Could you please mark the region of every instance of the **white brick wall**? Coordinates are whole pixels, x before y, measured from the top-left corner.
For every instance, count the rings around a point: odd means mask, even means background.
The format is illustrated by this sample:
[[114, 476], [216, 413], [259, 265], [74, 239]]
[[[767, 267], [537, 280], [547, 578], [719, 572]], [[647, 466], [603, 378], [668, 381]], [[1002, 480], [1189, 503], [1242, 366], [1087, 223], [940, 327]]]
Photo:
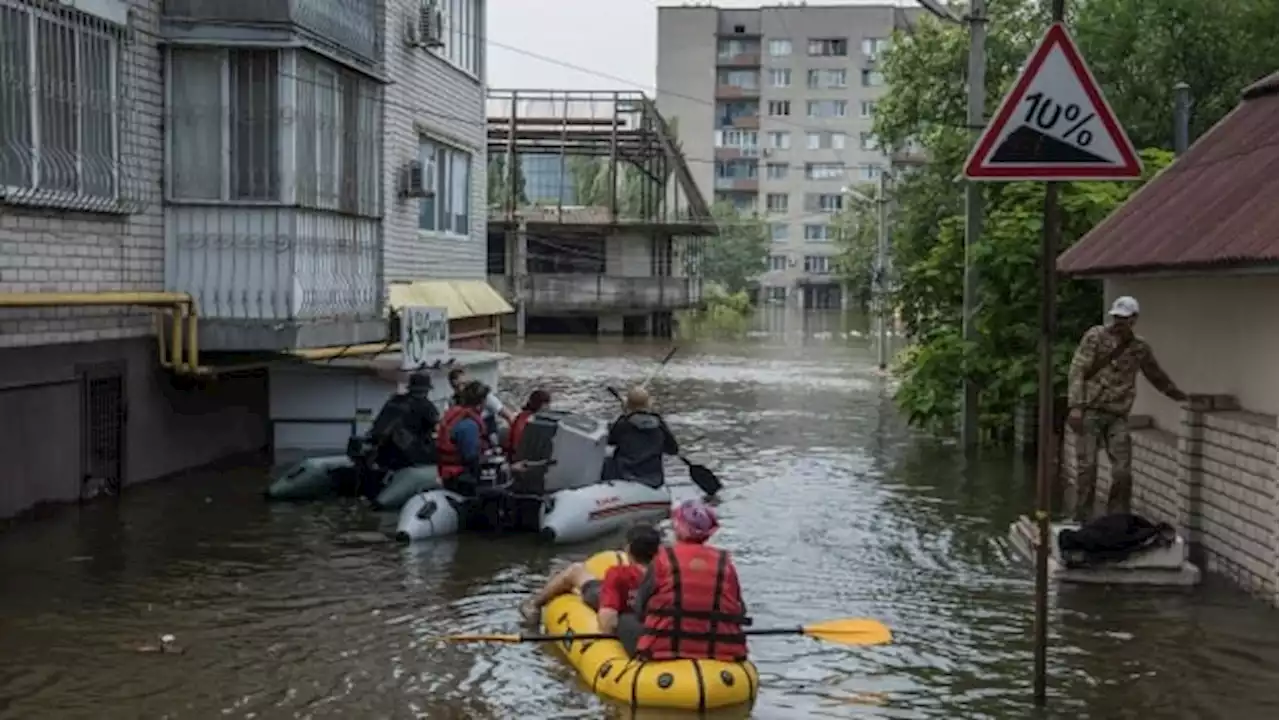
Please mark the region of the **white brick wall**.
[[[121, 183], [125, 194], [143, 201], [142, 211], [128, 216], [110, 215], [0, 205], [0, 292], [39, 292], [150, 291], [163, 289], [163, 231], [159, 189], [163, 163], [162, 124], [163, 105], [161, 61], [157, 41], [161, 0], [132, 0], [131, 43], [124, 46], [120, 80], [127, 94], [123, 107], [122, 162], [128, 170]], [[120, 309], [55, 309], [28, 311], [0, 309], [0, 348], [132, 337], [148, 334], [151, 326], [145, 313]]]
[[[419, 5], [418, 0], [387, 0], [384, 27], [386, 42], [386, 69], [391, 81], [386, 91], [384, 134], [384, 165], [387, 176], [385, 187], [384, 274], [388, 282], [437, 278], [485, 279], [487, 246], [485, 83], [468, 75], [427, 50], [408, 47], [405, 42], [405, 24]], [[399, 172], [407, 161], [417, 158], [420, 127], [441, 141], [472, 151], [470, 238], [438, 237], [418, 232], [419, 201], [400, 198]], [[483, 11], [478, 26], [484, 32]]]

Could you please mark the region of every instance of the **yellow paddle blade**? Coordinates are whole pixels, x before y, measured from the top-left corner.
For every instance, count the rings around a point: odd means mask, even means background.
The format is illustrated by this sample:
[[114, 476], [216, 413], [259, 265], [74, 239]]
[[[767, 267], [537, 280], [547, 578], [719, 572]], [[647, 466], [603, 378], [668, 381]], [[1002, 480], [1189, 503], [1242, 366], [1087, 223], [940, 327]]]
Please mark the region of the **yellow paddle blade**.
[[833, 643], [849, 645], [879, 645], [892, 643], [892, 633], [886, 625], [878, 620], [858, 618], [846, 618], [821, 622], [803, 626], [802, 631], [805, 636]]
[[511, 643], [519, 643], [525, 641], [525, 636], [518, 634], [461, 634], [441, 637], [440, 640], [447, 642], [488, 642]]

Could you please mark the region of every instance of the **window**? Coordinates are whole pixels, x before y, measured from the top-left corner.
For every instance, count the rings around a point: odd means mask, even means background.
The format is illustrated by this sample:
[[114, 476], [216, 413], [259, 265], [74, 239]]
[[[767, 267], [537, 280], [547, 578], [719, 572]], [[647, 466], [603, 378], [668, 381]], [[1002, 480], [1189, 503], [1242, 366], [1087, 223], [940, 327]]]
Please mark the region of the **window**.
[[477, 77], [481, 76], [484, 41], [484, 27], [480, 9], [484, 0], [427, 0], [439, 10], [442, 16], [442, 29], [441, 38], [443, 46], [435, 50], [436, 54], [459, 69]]
[[[169, 50], [170, 97], [168, 101], [169, 193], [174, 200], [283, 202], [368, 216], [378, 215], [381, 204], [381, 178], [380, 85], [306, 51], [174, 49]], [[294, 79], [295, 99], [286, 102], [280, 95], [280, 82], [288, 74]], [[288, 188], [281, 177], [288, 170], [297, 178]], [[286, 74], [287, 65], [297, 68]]]
[[865, 69], [861, 71], [861, 83], [863, 87], [879, 87], [884, 85], [884, 79], [881, 72]]
[[765, 301], [772, 304], [778, 304], [785, 303], [788, 289], [784, 286], [767, 286], [762, 288], [765, 296]]
[[843, 179], [845, 175], [845, 167], [843, 163], [807, 163], [805, 167], [805, 177], [809, 180], [820, 180]]
[[787, 179], [789, 172], [789, 166], [785, 163], [767, 163], [767, 179], [776, 180]]
[[808, 101], [807, 106], [807, 113], [809, 118], [821, 118], [844, 117], [847, 111], [847, 101], [841, 100], [820, 100], [816, 101]]
[[758, 48], [750, 48], [745, 40], [737, 39], [722, 39], [718, 41], [718, 57], [728, 59], [754, 50], [758, 52]]
[[718, 72], [718, 82], [720, 85], [753, 90], [759, 88], [759, 73], [754, 70], [723, 70]]
[[774, 131], [768, 133], [767, 137], [768, 141], [768, 147], [772, 149], [781, 150], [788, 150], [791, 146], [790, 131]]
[[864, 56], [874, 59], [890, 47], [890, 40], [887, 38], [864, 38], [861, 42], [861, 49]]
[[4, 3], [0, 5], [0, 189], [5, 186], [53, 192], [68, 197], [113, 201], [118, 197], [120, 118], [120, 36], [103, 23], [69, 9], [47, 11], [21, 4]]
[[715, 203], [727, 203], [733, 206], [736, 211], [740, 213], [754, 213], [757, 208], [757, 196], [753, 194], [749, 194], [740, 192], [728, 192], [724, 193], [715, 193]]
[[785, 255], [771, 255], [768, 259], [768, 271], [773, 272], [778, 272], [785, 271], [787, 264], [787, 259]]
[[847, 71], [844, 69], [814, 69], [807, 72], [807, 84], [809, 89], [820, 89], [843, 88], [847, 86]]
[[862, 132], [860, 135], [860, 146], [863, 151], [874, 151], [879, 148], [878, 143], [874, 135], [869, 132]]
[[769, 73], [770, 86], [777, 88], [789, 87], [791, 84], [791, 70], [787, 68], [770, 68]]
[[738, 118], [757, 118], [759, 107], [759, 102], [751, 102], [733, 101], [717, 103], [716, 110], [716, 118], [720, 127], [732, 127]]
[[806, 133], [807, 149], [814, 150], [832, 149], [839, 150], [844, 149], [846, 140], [846, 134], [842, 132], [810, 132]]
[[750, 180], [758, 177], [758, 163], [753, 160], [744, 161], [736, 160], [734, 161], [722, 162], [716, 161], [715, 166], [715, 176], [719, 178], [737, 180]]
[[881, 167], [877, 165], [863, 165], [859, 167], [858, 174], [860, 180], [869, 182], [878, 180], [882, 171]]
[[786, 242], [789, 237], [789, 226], [785, 223], [772, 223], [770, 227], [771, 231], [771, 238], [773, 242]]
[[820, 212], [829, 213], [838, 212], [842, 210], [844, 206], [844, 198], [843, 194], [835, 193], [823, 193], [819, 194], [811, 193], [805, 195], [805, 212]]
[[769, 101], [767, 105], [767, 111], [769, 116], [779, 117], [780, 116], [789, 116], [791, 113], [791, 105], [790, 101], [784, 100], [776, 101]]
[[788, 195], [784, 193], [769, 193], [766, 197], [766, 208], [768, 212], [783, 213], [788, 211]]
[[823, 275], [831, 273], [832, 268], [831, 256], [822, 256], [812, 255], [804, 257], [804, 269], [805, 273]]
[[804, 239], [808, 242], [832, 242], [836, 237], [837, 233], [836, 229], [829, 225], [823, 224], [804, 224]]
[[736, 130], [724, 129], [715, 132], [715, 146], [719, 148], [737, 148], [744, 149], [757, 147], [758, 141], [758, 131]]
[[768, 52], [771, 57], [784, 57], [792, 55], [792, 42], [788, 39], [770, 39], [768, 42]]
[[843, 57], [848, 55], [848, 40], [844, 38], [835, 38], [831, 39], [811, 39], [808, 43], [808, 54], [811, 56], [836, 56]]
[[864, 100], [860, 102], [860, 109], [859, 116], [864, 119], [871, 119], [874, 115], [876, 105], [875, 101]]
[[420, 141], [419, 158], [423, 165], [424, 172], [434, 185], [434, 196], [420, 199], [419, 226], [421, 230], [459, 236], [470, 236], [471, 165], [472, 157], [469, 152], [422, 137]]

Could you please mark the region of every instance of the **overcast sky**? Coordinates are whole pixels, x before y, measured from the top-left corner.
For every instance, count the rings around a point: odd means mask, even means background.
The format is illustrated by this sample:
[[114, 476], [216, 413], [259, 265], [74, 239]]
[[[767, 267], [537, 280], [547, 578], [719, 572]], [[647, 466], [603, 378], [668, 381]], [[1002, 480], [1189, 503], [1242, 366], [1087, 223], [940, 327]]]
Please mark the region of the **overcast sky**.
[[[658, 5], [682, 5], [680, 1], [660, 0], [488, 0], [488, 83], [493, 88], [598, 89], [609, 90], [636, 89], [653, 90], [656, 66], [656, 20]], [[716, 4], [722, 7], [750, 7], [786, 4], [779, 1], [722, 0]], [[809, 3], [815, 5], [865, 4], [877, 0], [823, 0]], [[576, 66], [591, 69], [586, 71], [565, 66]]]

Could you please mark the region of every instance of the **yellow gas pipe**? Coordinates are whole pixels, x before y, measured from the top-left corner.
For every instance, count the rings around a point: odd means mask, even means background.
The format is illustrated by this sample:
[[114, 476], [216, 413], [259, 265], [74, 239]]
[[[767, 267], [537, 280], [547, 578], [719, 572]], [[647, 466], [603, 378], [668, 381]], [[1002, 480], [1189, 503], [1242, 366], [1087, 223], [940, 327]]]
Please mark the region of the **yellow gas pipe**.
[[[0, 308], [98, 307], [109, 306], [143, 307], [157, 311], [156, 320], [157, 340], [160, 364], [180, 374], [200, 374], [206, 371], [199, 366], [198, 337], [198, 315], [194, 298], [189, 293], [165, 292], [117, 292], [71, 293], [0, 293]], [[165, 352], [162, 313], [171, 317], [170, 349]]]

